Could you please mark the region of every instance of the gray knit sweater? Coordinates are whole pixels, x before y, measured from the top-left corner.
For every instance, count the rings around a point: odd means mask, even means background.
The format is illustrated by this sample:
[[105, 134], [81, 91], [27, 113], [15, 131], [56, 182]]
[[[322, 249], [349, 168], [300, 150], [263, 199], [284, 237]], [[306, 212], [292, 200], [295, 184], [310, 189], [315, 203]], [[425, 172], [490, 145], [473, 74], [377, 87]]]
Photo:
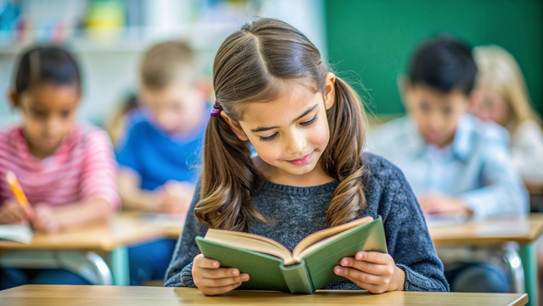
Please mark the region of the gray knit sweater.
[[[448, 291], [449, 287], [443, 273], [442, 263], [437, 256], [418, 203], [401, 170], [383, 158], [369, 153], [364, 153], [366, 177], [365, 182], [366, 209], [360, 212], [359, 217], [363, 216], [382, 217], [384, 225], [388, 250], [398, 267], [405, 271], [406, 278], [404, 287], [406, 291]], [[281, 185], [266, 181], [253, 197], [252, 202], [255, 207], [267, 220], [274, 221], [273, 224], [250, 223], [249, 232], [274, 239], [292, 251], [296, 244], [307, 235], [327, 227], [325, 216], [333, 192], [338, 185], [337, 181], [318, 186], [300, 187]], [[200, 252], [195, 242], [195, 236], [205, 236], [207, 228], [197, 220], [193, 214], [188, 214], [182, 235], [178, 240], [170, 265], [166, 273], [165, 286], [195, 287], [191, 271], [193, 258]], [[324, 289], [361, 289], [348, 279], [332, 284]], [[198, 186], [189, 212], [199, 199]]]

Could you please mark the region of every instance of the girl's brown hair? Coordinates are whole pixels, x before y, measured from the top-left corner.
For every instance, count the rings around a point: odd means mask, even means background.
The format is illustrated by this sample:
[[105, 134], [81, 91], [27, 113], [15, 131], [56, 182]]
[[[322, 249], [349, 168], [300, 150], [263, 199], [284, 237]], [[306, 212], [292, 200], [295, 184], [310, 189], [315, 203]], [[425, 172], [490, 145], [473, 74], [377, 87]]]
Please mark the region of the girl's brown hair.
[[[316, 91], [324, 92], [328, 70], [326, 64], [317, 48], [300, 32], [288, 24], [274, 19], [263, 18], [245, 25], [226, 39], [218, 50], [213, 67], [214, 86], [217, 102], [226, 114], [236, 121], [242, 119], [237, 106], [245, 102], [267, 102], [274, 99], [280, 91], [280, 86], [288, 81], [299, 81]], [[206, 131], [204, 143], [204, 151], [200, 199], [195, 208], [195, 216], [207, 227], [243, 231], [247, 231], [250, 221], [268, 222], [254, 207], [251, 202], [251, 197], [258, 189], [263, 179], [251, 160], [249, 144], [238, 139], [226, 121], [218, 115], [210, 118]], [[363, 161], [361, 153], [364, 142], [365, 114], [361, 105], [361, 100], [354, 90], [340, 78], [335, 79], [335, 103], [327, 112], [330, 131], [330, 141], [320, 160], [326, 173], [340, 182], [332, 197], [326, 217], [328, 224], [332, 226], [350, 221], [366, 206], [363, 181]]]

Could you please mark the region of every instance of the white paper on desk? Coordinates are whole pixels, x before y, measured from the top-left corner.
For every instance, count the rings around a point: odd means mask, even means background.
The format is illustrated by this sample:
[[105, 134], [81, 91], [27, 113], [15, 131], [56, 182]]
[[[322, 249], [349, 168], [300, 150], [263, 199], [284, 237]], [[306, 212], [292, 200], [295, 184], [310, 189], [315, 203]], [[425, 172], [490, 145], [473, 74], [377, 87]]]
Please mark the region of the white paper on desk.
[[142, 217], [145, 221], [157, 226], [169, 227], [173, 227], [182, 226], [186, 217], [186, 214], [176, 214], [156, 213], [143, 213]]
[[469, 217], [467, 214], [433, 214], [429, 215], [425, 215], [426, 222], [428, 227], [436, 227], [443, 226], [460, 224], [468, 221]]
[[27, 244], [31, 242], [33, 234], [32, 230], [29, 225], [19, 224], [0, 224], [0, 240], [8, 240]]

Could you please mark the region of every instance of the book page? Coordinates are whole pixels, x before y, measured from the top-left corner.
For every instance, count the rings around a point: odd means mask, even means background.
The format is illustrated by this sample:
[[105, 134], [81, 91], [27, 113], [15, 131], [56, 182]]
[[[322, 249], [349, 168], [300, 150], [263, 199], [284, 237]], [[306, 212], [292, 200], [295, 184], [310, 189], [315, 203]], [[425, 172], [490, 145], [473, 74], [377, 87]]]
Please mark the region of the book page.
[[306, 254], [316, 249], [330, 241], [335, 239], [339, 236], [346, 231], [359, 225], [368, 223], [374, 220], [371, 216], [366, 216], [350, 222], [316, 232], [302, 239], [294, 249], [292, 253], [294, 261], [299, 261]]
[[9, 240], [13, 241], [27, 244], [31, 242], [33, 235], [32, 229], [28, 225], [18, 224], [0, 224], [0, 240]]
[[208, 229], [208, 230], [204, 238], [207, 240], [239, 248], [271, 255], [282, 259], [286, 262], [292, 260], [292, 254], [288, 249], [276, 241], [266, 237], [249, 233], [215, 229]]

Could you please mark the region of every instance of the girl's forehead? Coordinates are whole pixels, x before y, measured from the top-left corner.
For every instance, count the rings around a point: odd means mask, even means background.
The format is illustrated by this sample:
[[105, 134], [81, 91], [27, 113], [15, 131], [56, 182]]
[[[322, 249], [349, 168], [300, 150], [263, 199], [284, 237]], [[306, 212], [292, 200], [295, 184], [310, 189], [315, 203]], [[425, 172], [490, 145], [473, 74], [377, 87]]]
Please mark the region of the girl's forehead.
[[312, 110], [317, 109], [319, 105], [323, 105], [323, 95], [319, 92], [314, 92], [300, 87], [296, 87], [291, 90], [282, 92], [274, 99], [264, 102], [252, 102], [244, 103], [239, 107], [242, 107], [241, 112], [242, 116], [239, 120], [249, 124], [272, 126], [279, 126], [288, 124]]
[[[287, 80], [278, 82], [276, 86], [271, 90], [269, 92], [266, 99], [256, 99], [254, 100], [248, 99], [244, 102], [236, 103], [234, 111], [238, 118], [238, 119], [242, 120], [246, 115], [254, 112], [259, 113], [268, 110], [275, 110], [275, 112], [283, 113], [297, 106], [301, 106], [303, 102], [313, 98], [316, 95], [322, 95], [315, 84], [306, 80]], [[288, 108], [283, 108], [275, 109], [280, 105]]]
[[45, 83], [37, 85], [23, 93], [21, 97], [21, 101], [34, 107], [39, 107], [44, 109], [65, 108], [76, 107], [80, 99], [80, 93], [79, 88], [75, 85], [60, 85], [52, 83]]

